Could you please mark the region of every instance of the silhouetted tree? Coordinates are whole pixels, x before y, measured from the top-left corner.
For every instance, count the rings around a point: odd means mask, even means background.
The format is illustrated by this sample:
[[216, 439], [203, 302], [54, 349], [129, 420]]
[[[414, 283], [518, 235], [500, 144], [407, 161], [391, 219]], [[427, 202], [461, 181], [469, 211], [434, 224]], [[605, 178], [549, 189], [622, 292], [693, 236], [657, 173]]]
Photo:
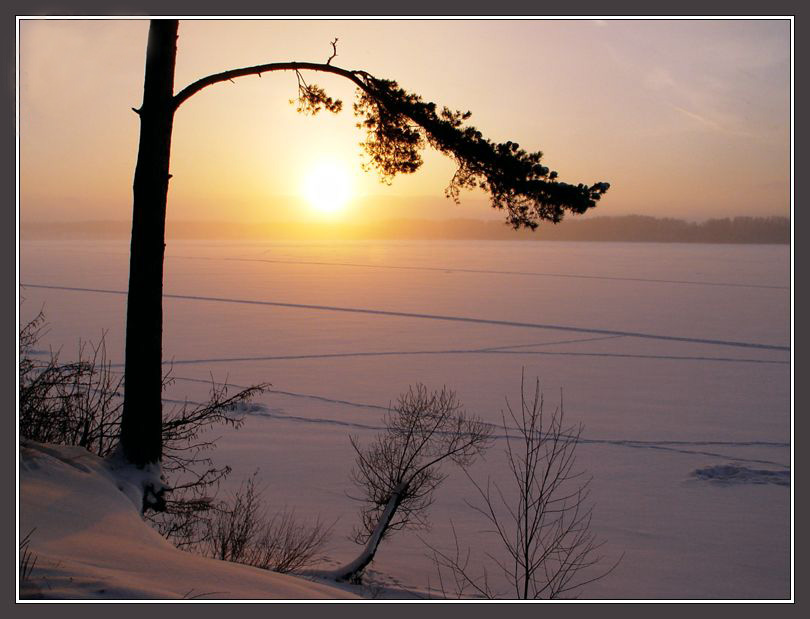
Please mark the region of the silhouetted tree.
[[147, 47], [143, 104], [137, 111], [141, 123], [139, 147], [133, 189], [134, 197], [129, 288], [126, 331], [125, 394], [121, 441], [127, 459], [140, 467], [161, 460], [162, 283], [165, 222], [172, 128], [175, 111], [189, 98], [208, 86], [240, 77], [278, 71], [294, 71], [298, 78], [298, 110], [314, 115], [323, 109], [338, 113], [343, 103], [330, 97], [319, 86], [305, 82], [304, 72], [330, 73], [348, 79], [358, 88], [354, 110], [367, 134], [364, 146], [371, 166], [385, 178], [416, 171], [422, 163], [421, 151], [427, 144], [452, 158], [458, 167], [445, 193], [457, 202], [462, 189], [479, 187], [489, 193], [493, 207], [505, 210], [507, 221], [515, 228], [535, 228], [541, 220], [560, 222], [565, 212], [582, 213], [594, 206], [608, 188], [608, 183], [570, 184], [558, 181], [557, 174], [542, 163], [542, 152], [526, 152], [516, 142], [495, 143], [485, 138], [475, 127], [463, 125], [471, 113], [442, 108], [404, 90], [394, 81], [377, 78], [362, 70], [346, 70], [330, 64], [336, 55], [334, 40], [332, 56], [324, 63], [281, 62], [234, 69], [202, 78], [174, 94], [173, 89], [178, 20], [151, 20]]
[[[592, 507], [588, 504], [590, 478], [575, 469], [576, 451], [582, 432], [582, 425], [566, 425], [562, 402], [550, 417], [544, 417], [544, 403], [538, 378], [532, 398], [521, 377], [520, 410], [516, 412], [506, 401], [508, 416], [502, 411], [506, 458], [510, 474], [509, 483], [503, 486], [489, 480], [484, 484], [476, 481], [467, 473], [479, 496], [480, 503], [467, 503], [486, 520], [488, 527], [487, 532], [495, 536], [500, 552], [485, 554], [502, 573], [511, 590], [504, 596], [522, 599], [552, 599], [571, 594], [589, 583], [606, 577], [619, 562], [601, 570], [597, 565], [604, 559], [598, 552], [604, 542], [598, 541], [591, 529]], [[462, 551], [453, 526], [454, 548], [450, 553], [431, 546], [439, 577], [441, 590], [446, 594], [442, 569], [447, 570], [459, 598], [469, 593], [486, 598], [503, 597], [491, 584], [486, 567], [478, 577], [469, 569], [470, 551]]]
[[394, 531], [406, 528], [419, 528], [427, 525], [426, 513], [433, 500], [434, 491], [446, 477], [441, 468], [448, 460], [462, 467], [470, 465], [486, 448], [490, 441], [490, 426], [465, 412], [453, 391], [445, 389], [429, 392], [424, 385], [417, 384], [401, 395], [393, 409], [386, 415], [385, 428], [369, 446], [361, 447], [353, 437], [350, 442], [356, 453], [356, 465], [352, 473], [353, 481], [363, 492], [362, 524], [355, 532], [355, 540], [365, 546], [353, 561], [329, 574], [336, 579], [359, 582], [363, 572], [374, 558], [381, 541]]
[[178, 21], [174, 20], [151, 20], [147, 46], [143, 104], [137, 112], [140, 117], [140, 139], [133, 188], [133, 213], [125, 343], [125, 391], [120, 442], [125, 456], [129, 461], [139, 466], [159, 462], [162, 454], [161, 428], [162, 420], [162, 308], [165, 217], [169, 178], [169, 165], [174, 112], [173, 91]]

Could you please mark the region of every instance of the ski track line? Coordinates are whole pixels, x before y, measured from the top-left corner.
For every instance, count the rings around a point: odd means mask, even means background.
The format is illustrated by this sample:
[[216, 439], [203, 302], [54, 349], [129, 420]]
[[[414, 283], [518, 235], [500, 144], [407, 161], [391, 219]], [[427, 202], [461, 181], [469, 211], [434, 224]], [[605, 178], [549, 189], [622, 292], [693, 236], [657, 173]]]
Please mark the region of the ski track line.
[[[404, 312], [374, 309], [278, 302], [274, 301], [237, 299], [194, 295], [164, 294], [164, 298], [199, 301], [280, 307], [284, 308], [364, 314], [368, 315], [412, 318], [513, 327], [563, 331], [568, 332], [619, 336], [666, 341], [674, 341], [712, 345], [771, 350], [790, 351], [789, 346], [722, 340], [695, 338], [680, 336], [591, 328], [478, 318], [410, 312]], [[126, 291], [38, 284], [19, 284], [23, 287], [107, 294], [126, 295]]]
[[[720, 446], [743, 447], [768, 447], [785, 448], [789, 447], [790, 443], [771, 441], [687, 441], [665, 440], [601, 439], [580, 438], [580, 442], [585, 443], [604, 444], [633, 447], [672, 448], [679, 446]], [[386, 406], [335, 399], [317, 395], [273, 389], [268, 389], [265, 393], [269, 393], [298, 398], [311, 399], [328, 403], [387, 412], [391, 410], [391, 406]], [[310, 421], [314, 418], [288, 416], [277, 413], [268, 414], [249, 412], [245, 414], [257, 416], [296, 419]], [[211, 384], [211, 379], [200, 379], [188, 377], [174, 376], [174, 380]], [[226, 382], [217, 385], [245, 389], [243, 385]], [[380, 430], [384, 428], [380, 426], [357, 424], [361, 428]], [[322, 419], [323, 422], [334, 422], [340, 424], [354, 423], [331, 419]], [[503, 427], [497, 424], [488, 423], [489, 426], [499, 430]], [[504, 434], [494, 438], [505, 438]], [[702, 453], [691, 451], [687, 453]]]
[[[345, 267], [377, 269], [428, 271], [452, 273], [489, 274], [540, 277], [584, 279], [668, 284], [763, 289], [790, 290], [789, 286], [727, 282], [721, 282], [690, 280], [674, 280], [651, 278], [590, 275], [542, 272], [483, 269], [475, 269], [456, 267], [435, 267], [404, 265], [394, 265], [359, 263], [298, 260], [289, 260], [258, 258], [219, 257], [205, 256], [181, 255], [167, 255], [166, 259], [176, 259], [216, 261], [258, 262], [278, 264]], [[88, 253], [121, 256], [129, 256], [129, 252], [92, 251], [87, 249], [77, 250], [70, 248], [73, 253]]]
[[[789, 469], [788, 465], [770, 460], [751, 458], [744, 458], [716, 452], [681, 448], [672, 446], [666, 441], [660, 443], [651, 441], [639, 441], [580, 438], [578, 442], [582, 444], [602, 445], [638, 449], [652, 449], [691, 455], [700, 455], [740, 462], [771, 465]], [[346, 427], [361, 430], [384, 431], [385, 427], [381, 426], [330, 418], [306, 417], [275, 413], [265, 414], [256, 412], [247, 414], [270, 419], [320, 425], [328, 425]], [[519, 435], [499, 433], [491, 435], [493, 439], [498, 440], [510, 439], [521, 440]], [[751, 446], [751, 442], [739, 444], [732, 442], [718, 442], [719, 445], [732, 446]], [[491, 427], [501, 429], [499, 425], [487, 424]], [[764, 442], [762, 446], [774, 446]], [[696, 446], [706, 444], [699, 441]], [[691, 443], [683, 442], [684, 446]]]
[[[722, 453], [683, 448], [674, 446], [708, 446], [712, 445], [738, 447], [750, 446], [779, 447], [789, 447], [787, 444], [762, 441], [735, 442], [731, 441], [640, 441], [616, 439], [597, 439], [579, 438], [578, 442], [584, 444], [602, 445], [640, 449], [653, 449], [690, 455], [701, 455], [740, 462], [778, 466], [785, 469], [790, 469], [788, 465], [766, 459], [742, 458]], [[330, 418], [297, 416], [278, 412], [249, 411], [244, 413], [246, 415], [276, 420], [319, 425], [329, 425], [359, 430], [384, 431], [384, 426]], [[317, 396], [303, 395], [304, 397], [370, 408], [384, 408], [374, 405], [361, 405], [338, 400], [331, 400]], [[507, 439], [520, 440], [520, 435], [496, 433], [490, 436], [495, 440]], [[183, 401], [164, 399], [163, 402], [190, 404], [200, 404], [190, 401]], [[490, 427], [501, 431], [502, 427], [495, 424], [485, 423]], [[267, 392], [295, 395], [288, 392], [274, 391]], [[518, 430], [515, 428], [507, 428], [507, 430]]]
[[[510, 349], [555, 345], [613, 339], [619, 338], [624, 336], [609, 336], [605, 337], [582, 338], [533, 343], [529, 344], [504, 345], [477, 349], [414, 351], [361, 351], [338, 353], [322, 353], [299, 355], [287, 355], [240, 357], [199, 358], [195, 359], [173, 359], [161, 362], [164, 365], [188, 365], [193, 364], [261, 361], [330, 358], [334, 357], [371, 356], [416, 355], [479, 353], [495, 352], [504, 350], [512, 352]], [[29, 351], [33, 354], [43, 355], [48, 354], [49, 351]], [[124, 367], [124, 363], [110, 363], [109, 367]], [[520, 354], [517, 350], [514, 354]]]
[[379, 269], [429, 271], [434, 272], [505, 275], [582, 279], [650, 283], [706, 286], [715, 287], [729, 287], [789, 290], [789, 286], [686, 280], [673, 280], [650, 278], [589, 275], [541, 272], [461, 268], [453, 267], [437, 267], [398, 265], [380, 265], [361, 263], [271, 259], [197, 256], [183, 255], [174, 255], [166, 257], [182, 259], [218, 261], [257, 262], [278, 264], [345, 267]]
[[[509, 345], [472, 349], [410, 350], [412, 351], [363, 351], [290, 355], [264, 355], [245, 357], [227, 357], [165, 360], [161, 363], [166, 366], [223, 363], [238, 363], [260, 361], [311, 360], [353, 357], [417, 356], [424, 355], [488, 354], [525, 355], [574, 356], [643, 359], [699, 361], [788, 365], [789, 361], [748, 358], [734, 358], [699, 356], [651, 355], [628, 353], [604, 353], [561, 351], [536, 351], [514, 350], [536, 347], [616, 339], [625, 336], [607, 336], [605, 337], [583, 338], [517, 345]], [[124, 367], [124, 363], [109, 363], [109, 367], [119, 368]], [[32, 351], [32, 354], [47, 354], [49, 351]]]
[[[391, 408], [384, 406], [340, 400], [317, 395], [300, 393], [274, 389], [268, 389], [264, 392], [292, 397], [303, 398], [334, 404], [344, 405], [359, 408], [377, 410], [387, 412]], [[211, 385], [212, 383], [218, 386], [233, 387], [239, 389], [244, 389], [248, 387], [228, 382], [219, 382], [208, 379], [201, 379], [189, 377], [175, 376], [171, 379], [189, 382], [193, 382]]]
[[478, 350], [486, 351], [509, 350], [542, 346], [597, 341], [620, 338], [625, 336], [617, 335], [606, 336], [560, 340], [545, 342], [539, 342], [524, 344], [517, 344], [497, 346], [483, 348]]
[[[387, 351], [351, 352], [311, 354], [221, 358], [187, 359], [164, 361], [163, 365], [189, 365], [215, 363], [236, 363], [256, 361], [322, 360], [339, 358], [356, 357], [418, 356], [475, 354], [508, 355], [563, 356], [642, 359], [687, 361], [697, 361], [789, 365], [791, 361], [743, 358], [696, 356], [652, 355], [625, 353], [607, 353], [560, 351], [533, 351], [473, 349], [461, 349], [457, 350]], [[111, 367], [123, 367], [123, 363], [111, 364]]]

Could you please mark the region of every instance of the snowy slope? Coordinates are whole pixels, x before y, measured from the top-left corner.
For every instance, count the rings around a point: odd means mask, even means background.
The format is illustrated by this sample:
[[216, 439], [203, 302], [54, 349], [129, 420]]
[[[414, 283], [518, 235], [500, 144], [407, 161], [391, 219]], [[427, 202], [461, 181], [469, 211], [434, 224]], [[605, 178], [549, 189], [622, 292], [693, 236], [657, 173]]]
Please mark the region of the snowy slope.
[[30, 549], [37, 558], [30, 580], [20, 590], [20, 598], [139, 599], [225, 598], [234, 599], [277, 599], [352, 598], [356, 596], [343, 590], [295, 577], [201, 557], [178, 550], [142, 521], [137, 509], [126, 493], [127, 478], [113, 470], [110, 464], [81, 448], [22, 443], [19, 456], [20, 500], [19, 512], [21, 537], [34, 528]]

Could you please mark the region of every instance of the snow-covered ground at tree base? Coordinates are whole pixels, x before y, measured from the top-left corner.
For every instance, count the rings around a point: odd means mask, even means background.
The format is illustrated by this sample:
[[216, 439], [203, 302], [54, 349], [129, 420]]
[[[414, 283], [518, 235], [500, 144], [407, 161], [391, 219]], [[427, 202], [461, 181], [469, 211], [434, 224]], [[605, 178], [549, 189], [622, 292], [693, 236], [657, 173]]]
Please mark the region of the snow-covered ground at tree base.
[[127, 472], [119, 470], [82, 448], [24, 443], [20, 446], [20, 526], [24, 532], [32, 531], [29, 548], [33, 569], [20, 588], [21, 599], [325, 599], [354, 599], [356, 595], [343, 589], [243, 565], [215, 560], [178, 550], [144, 522], [132, 497], [134, 488], [128, 488]]
[[[505, 400], [519, 399], [520, 376], [540, 377], [547, 405], [554, 409], [562, 395], [568, 420], [585, 425], [576, 464], [592, 476], [593, 532], [603, 541], [604, 566], [622, 558], [614, 572], [577, 592], [582, 599], [787, 599], [792, 595], [790, 249], [786, 246], [520, 242], [433, 242], [283, 243], [169, 242], [166, 256], [164, 354], [175, 378], [166, 401], [205, 400], [211, 380], [245, 386], [268, 380], [273, 386], [248, 409], [242, 430], [219, 429], [214, 462], [234, 468], [220, 495], [227, 498], [255, 470], [269, 510], [294, 509], [299, 518], [336, 523], [319, 568], [327, 570], [352, 559], [360, 548], [348, 538], [360, 519], [350, 474], [353, 458], [349, 435], [365, 445], [381, 429], [384, 412], [397, 395], [415, 382], [454, 389], [468, 411], [498, 425]], [[39, 349], [61, 348], [61, 360], [69, 361], [80, 339], [97, 341], [103, 329], [113, 369], [121, 371], [128, 260], [127, 242], [23, 242], [20, 248], [22, 321], [44, 308], [51, 329]], [[471, 546], [471, 567], [487, 572], [504, 595], [509, 594], [487, 555], [501, 552], [485, 524], [467, 505], [476, 494], [466, 477], [451, 467], [430, 511], [430, 530], [399, 532], [383, 542], [369, 574], [376, 587], [419, 595], [436, 594], [439, 585], [429, 546], [448, 550], [454, 526], [463, 547]], [[119, 571], [113, 553], [104, 565], [78, 563], [42, 533], [43, 557], [52, 553], [71, 575], [115, 598], [143, 592], [142, 573]], [[477, 480], [506, 480], [502, 439], [469, 471]], [[154, 577], [176, 596], [232, 590], [232, 586], [208, 586], [173, 569], [177, 584]], [[37, 480], [42, 492], [25, 516], [48, 519], [66, 493]], [[139, 535], [181, 565], [181, 556], [198, 567], [215, 563], [178, 554], [149, 530], [139, 530]], [[98, 542], [115, 551], [116, 526], [113, 520]], [[278, 577], [279, 591], [293, 591], [302, 581]], [[225, 566], [222, 574], [255, 574], [251, 567]], [[344, 595], [306, 582], [311, 592]], [[80, 530], [64, 531], [65, 544]], [[207, 582], [234, 582], [213, 576]]]

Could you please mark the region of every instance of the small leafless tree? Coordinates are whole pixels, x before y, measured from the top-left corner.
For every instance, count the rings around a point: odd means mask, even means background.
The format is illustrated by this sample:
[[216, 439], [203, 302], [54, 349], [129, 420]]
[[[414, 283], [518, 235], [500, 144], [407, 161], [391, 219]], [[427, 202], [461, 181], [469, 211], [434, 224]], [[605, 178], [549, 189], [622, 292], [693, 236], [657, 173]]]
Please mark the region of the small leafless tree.
[[315, 562], [331, 531], [332, 526], [327, 526], [318, 519], [311, 525], [298, 521], [293, 511], [284, 510], [267, 517], [262, 502], [261, 494], [256, 487], [255, 474], [244, 482], [234, 494], [231, 502], [218, 505], [210, 522], [205, 542], [199, 547], [202, 553], [217, 559], [241, 563], [283, 573], [295, 572]]
[[[575, 454], [583, 429], [582, 425], [566, 425], [562, 401], [552, 415], [544, 418], [544, 402], [538, 379], [532, 397], [528, 397], [522, 376], [520, 410], [516, 413], [507, 401], [502, 417], [506, 446], [505, 450], [511, 482], [506, 488], [488, 479], [485, 485], [475, 481], [465, 469], [478, 494], [479, 502], [467, 503], [487, 521], [489, 529], [497, 538], [502, 554], [487, 553], [487, 557], [500, 570], [512, 589], [512, 596], [522, 599], [552, 599], [571, 594], [587, 584], [604, 577], [616, 567], [618, 561], [605, 570], [596, 567], [602, 560], [599, 550], [602, 544], [591, 530], [592, 507], [588, 503], [591, 478], [575, 468]], [[484, 567], [480, 575], [474, 575], [470, 566], [470, 550], [463, 551], [453, 526], [454, 549], [448, 552], [430, 546], [439, 577], [440, 588], [444, 593], [451, 582], [458, 597], [469, 594], [488, 598], [503, 597], [492, 585], [490, 576]]]
[[365, 504], [361, 511], [362, 525], [355, 531], [355, 541], [366, 546], [356, 559], [330, 574], [337, 579], [359, 582], [363, 571], [372, 561], [381, 541], [394, 530], [427, 526], [426, 511], [433, 501], [434, 491], [446, 477], [440, 466], [447, 460], [463, 467], [468, 465], [487, 448], [490, 438], [490, 427], [478, 419], [467, 415], [454, 392], [445, 388], [431, 392], [423, 385], [417, 384], [399, 397], [396, 406], [386, 414], [384, 431], [368, 446], [361, 447], [355, 437], [350, 438], [356, 457], [356, 465], [352, 472], [352, 480], [363, 491]]
[[298, 520], [294, 511], [285, 510], [276, 513], [267, 520], [251, 555], [250, 564], [261, 568], [283, 573], [298, 572], [316, 562], [332, 530], [333, 525], [327, 525], [318, 518], [310, 525]]
[[78, 445], [104, 457], [116, 446], [120, 425], [122, 379], [114, 377], [107, 357], [104, 336], [97, 345], [79, 342], [78, 361], [61, 364], [58, 352], [50, 351], [40, 360], [35, 347], [47, 331], [44, 315], [41, 311], [36, 317], [24, 325], [20, 331], [19, 393], [19, 428], [21, 436], [37, 442]]
[[221, 504], [209, 522], [208, 531], [204, 541], [203, 553], [219, 560], [235, 562], [245, 562], [247, 552], [257, 535], [260, 527], [261, 511], [260, 497], [255, 485], [255, 474], [240, 485], [239, 489], [235, 492], [229, 504]]

